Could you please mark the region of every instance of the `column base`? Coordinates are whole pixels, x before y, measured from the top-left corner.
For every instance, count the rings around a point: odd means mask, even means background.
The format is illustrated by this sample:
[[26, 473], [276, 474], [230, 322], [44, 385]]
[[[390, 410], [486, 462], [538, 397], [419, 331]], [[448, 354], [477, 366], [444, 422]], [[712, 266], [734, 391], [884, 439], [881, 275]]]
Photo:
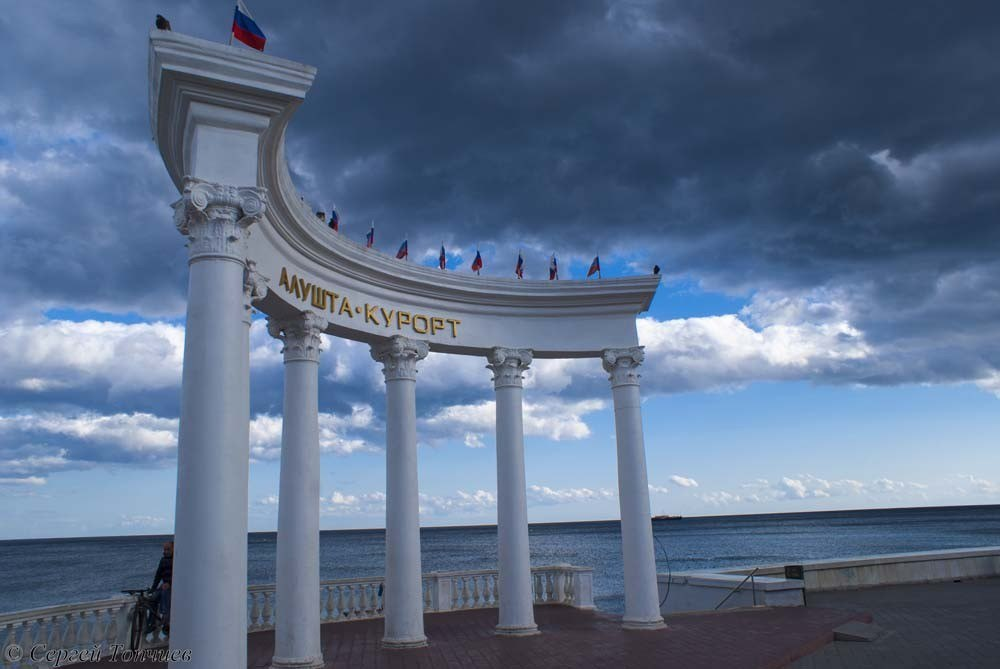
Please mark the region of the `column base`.
[[285, 658], [273, 657], [269, 669], [322, 669], [324, 665], [323, 657], [289, 658]]
[[389, 650], [400, 650], [420, 648], [428, 646], [428, 639], [424, 636], [407, 639], [393, 639], [383, 638], [381, 645], [382, 649]]
[[509, 636], [513, 637], [522, 636], [528, 636], [537, 635], [541, 633], [536, 624], [532, 624], [525, 626], [502, 626], [498, 625], [495, 629], [495, 634], [498, 636]]
[[660, 618], [648, 620], [623, 619], [621, 628], [628, 630], [655, 630], [664, 629], [667, 627], [661, 616]]

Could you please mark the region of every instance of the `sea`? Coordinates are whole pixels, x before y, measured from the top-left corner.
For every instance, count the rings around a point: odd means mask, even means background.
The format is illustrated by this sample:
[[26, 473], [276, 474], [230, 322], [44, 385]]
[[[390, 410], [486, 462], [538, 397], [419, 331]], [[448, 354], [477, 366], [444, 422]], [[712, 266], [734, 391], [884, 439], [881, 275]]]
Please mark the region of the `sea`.
[[[653, 522], [658, 572], [662, 573], [723, 567], [792, 564], [802, 561], [916, 551], [1000, 545], [1000, 505], [867, 510], [680, 518]], [[166, 536], [118, 536], [114, 537], [0, 541], [0, 613], [117, 596], [122, 589], [150, 586]], [[620, 528], [617, 520], [530, 525], [531, 564], [538, 566], [565, 563], [593, 568], [595, 602], [600, 610], [615, 614], [623, 611], [623, 585]], [[492, 569], [497, 567], [496, 526], [422, 528], [421, 537], [423, 572]], [[320, 541], [321, 579], [379, 576], [384, 572], [384, 529], [322, 531]], [[248, 580], [250, 584], [274, 583], [276, 536], [274, 532], [248, 535]]]

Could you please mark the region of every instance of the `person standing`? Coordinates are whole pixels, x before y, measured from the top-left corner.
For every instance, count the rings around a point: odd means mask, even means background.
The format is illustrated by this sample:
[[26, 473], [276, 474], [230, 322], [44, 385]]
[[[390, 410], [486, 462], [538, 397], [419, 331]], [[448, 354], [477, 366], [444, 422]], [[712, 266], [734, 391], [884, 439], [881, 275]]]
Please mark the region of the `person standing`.
[[163, 544], [163, 554], [159, 562], [151, 589], [155, 594], [158, 605], [158, 610], [163, 621], [164, 632], [169, 634], [169, 624], [171, 597], [172, 571], [174, 541], [168, 541]]

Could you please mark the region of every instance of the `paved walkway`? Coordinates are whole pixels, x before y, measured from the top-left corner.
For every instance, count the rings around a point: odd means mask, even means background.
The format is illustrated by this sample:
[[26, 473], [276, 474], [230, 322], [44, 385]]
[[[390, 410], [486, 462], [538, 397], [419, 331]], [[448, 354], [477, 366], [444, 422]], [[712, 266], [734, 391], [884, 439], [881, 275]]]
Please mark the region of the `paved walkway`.
[[836, 608], [847, 611], [871, 611], [874, 622], [887, 632], [874, 642], [835, 642], [792, 665], [796, 669], [890, 669], [895, 667], [938, 669], [957, 667], [964, 669], [1000, 667], [1000, 579], [985, 579], [956, 583], [943, 583], [882, 587], [862, 590], [809, 594], [809, 606]]
[[[490, 669], [595, 667], [772, 668], [782, 667], [831, 641], [833, 628], [860, 615], [837, 609], [751, 609], [716, 613], [670, 616], [669, 629], [649, 632], [623, 631], [614, 617], [560, 606], [536, 606], [536, 619], [544, 634], [523, 638], [497, 638], [493, 632], [498, 611], [490, 609], [426, 615], [425, 628], [432, 645], [424, 649], [401, 651], [382, 651], [379, 646], [383, 625], [381, 619], [329, 624], [322, 626], [322, 646], [327, 668], [485, 667]], [[273, 632], [262, 632], [248, 635], [249, 666], [256, 669], [268, 666], [273, 650]], [[121, 666], [106, 663], [75, 665], [79, 667], [110, 667]]]

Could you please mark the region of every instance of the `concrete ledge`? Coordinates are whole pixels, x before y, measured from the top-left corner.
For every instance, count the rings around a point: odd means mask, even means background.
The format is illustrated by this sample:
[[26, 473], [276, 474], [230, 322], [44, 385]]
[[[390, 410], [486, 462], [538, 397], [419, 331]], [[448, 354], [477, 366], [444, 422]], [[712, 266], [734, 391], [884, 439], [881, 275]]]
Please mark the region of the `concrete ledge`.
[[[1000, 575], [1000, 546], [981, 548], [914, 552], [803, 562], [789, 561], [789, 564], [801, 564], [804, 569], [804, 581], [784, 579], [784, 565], [770, 565], [758, 567], [753, 579], [748, 581], [724, 603], [723, 608], [740, 608], [754, 605], [777, 606], [803, 606], [806, 591], [821, 591], [842, 590], [889, 585], [986, 578]], [[754, 566], [717, 571], [679, 572], [669, 577], [664, 574], [658, 575], [659, 596], [662, 602], [661, 612], [667, 614], [688, 611], [711, 611], [754, 570]]]
[[[931, 582], [992, 577], [1000, 575], [1000, 546], [980, 548], [914, 552], [803, 562], [806, 590], [813, 591], [842, 590], [886, 585]], [[758, 574], [771, 575], [784, 573], [784, 565], [769, 565], [758, 568]], [[752, 567], [721, 572], [729, 574], [746, 574], [752, 571]]]
[[[755, 605], [773, 607], [802, 606], [804, 601], [802, 581], [766, 576], [757, 576], [743, 583], [747, 575], [706, 572], [682, 572], [673, 574], [669, 579], [669, 593], [667, 575], [658, 575], [658, 587], [662, 613], [666, 615], [684, 612], [714, 610], [724, 600], [721, 609], [747, 608]], [[728, 594], [738, 588], [732, 595]]]

